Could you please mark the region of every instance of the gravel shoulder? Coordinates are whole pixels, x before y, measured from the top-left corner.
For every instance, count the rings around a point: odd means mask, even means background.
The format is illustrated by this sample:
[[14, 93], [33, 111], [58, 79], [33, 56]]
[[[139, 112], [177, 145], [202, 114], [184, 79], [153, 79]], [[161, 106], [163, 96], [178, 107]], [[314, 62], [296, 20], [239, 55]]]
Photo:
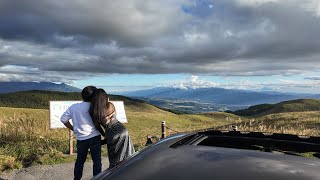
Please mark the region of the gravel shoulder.
[[[19, 170], [14, 170], [9, 172], [5, 172], [1, 174], [0, 175], [0, 180], [45, 180], [43, 179], [50, 180], [64, 180], [73, 179], [73, 177], [74, 163], [63, 163], [65, 164], [47, 165], [39, 165], [33, 166]], [[92, 177], [92, 166], [93, 164], [91, 160], [85, 163], [84, 167], [83, 176], [82, 180], [91, 179]], [[102, 170], [104, 170], [108, 168], [109, 164], [108, 158], [103, 156], [102, 161]]]

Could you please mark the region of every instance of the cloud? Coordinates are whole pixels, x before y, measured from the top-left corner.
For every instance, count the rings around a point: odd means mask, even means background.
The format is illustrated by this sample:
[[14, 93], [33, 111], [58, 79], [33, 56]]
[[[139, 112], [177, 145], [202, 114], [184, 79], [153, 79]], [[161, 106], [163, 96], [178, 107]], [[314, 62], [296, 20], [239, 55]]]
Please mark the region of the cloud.
[[[175, 31], [174, 27], [177, 27], [172, 23], [182, 23], [184, 19], [183, 13], [179, 11], [178, 1], [172, 2], [168, 0], [161, 1], [147, 2], [134, 0], [128, 1], [123, 0], [115, 1], [108, 0], [104, 1], [97, 0], [87, 1], [78, 0], [67, 2], [62, 2], [58, 1], [54, 2], [47, 0], [30, 0], [24, 1], [12, 0], [14, 1], [2, 2], [1, 7], [1, 22], [6, 23], [0, 26], [2, 37], [10, 39], [27, 39], [42, 42], [52, 43], [57, 35], [62, 37], [87, 38], [93, 41], [115, 40], [127, 45], [138, 45], [156, 37]], [[168, 21], [171, 17], [175, 17], [174, 21]]]
[[[64, 2], [43, 0], [22, 0], [0, 1], [0, 66], [18, 66], [30, 69], [38, 73], [49, 72], [58, 79], [62, 77], [72, 80], [74, 76], [65, 76], [65, 74], [119, 73], [128, 74], [155, 74], [178, 73], [203, 74], [231, 76], [248, 76], [291, 75], [309, 72], [319, 72], [320, 42], [316, 36], [320, 30], [320, 4], [318, 0], [301, 1], [297, 0], [244, 0], [214, 1], [204, 0], [200, 1], [182, 0], [144, 1], [135, 0], [129, 1], [120, 0], [116, 1], [88, 1], [77, 0]], [[1, 79], [11, 79], [8, 77], [3, 75]], [[16, 76], [12, 79], [18, 79], [24, 76]], [[5, 74], [1, 68], [0, 73]]]
[[320, 85], [319, 78], [314, 77], [309, 79], [309, 81], [303, 80], [298, 80], [278, 79], [273, 82], [261, 82], [253, 81], [247, 78], [246, 79], [230, 81], [225, 81], [218, 83], [213, 81], [205, 80], [198, 76], [192, 75], [190, 77], [167, 86], [182, 89], [188, 89], [209, 88], [213, 87], [215, 88], [234, 89], [254, 91], [272, 91], [283, 92], [302, 93], [300, 92], [307, 93], [317, 93]]
[[274, 82], [255, 82], [248, 80], [241, 81], [223, 84], [221, 87], [231, 89], [256, 90], [254, 91], [276, 91], [280, 92], [307, 93], [318, 93], [318, 87], [320, 86], [320, 82], [315, 81], [287, 80], [281, 80], [281, 79]]
[[74, 73], [66, 72], [63, 74], [53, 71], [43, 71], [36, 68], [34, 68], [19, 66], [8, 65], [0, 67], [0, 81], [5, 82], [29, 82], [33, 81], [42, 82], [61, 82], [65, 83], [72, 84], [75, 82], [73, 81], [79, 80], [85, 77], [89, 77], [93, 75], [92, 74], [84, 73]]
[[277, 3], [280, 1], [278, 0], [237, 0], [235, 1], [241, 5], [246, 6], [258, 6], [263, 5], [267, 3]]
[[171, 85], [172, 87], [182, 89], [190, 89], [188, 88], [194, 89], [203, 88], [216, 87], [220, 86], [220, 84], [215, 82], [199, 79], [199, 76], [193, 75], [188, 78], [182, 81], [180, 81]]
[[320, 80], [320, 77], [307, 77], [303, 79], [309, 80], [313, 80], [316, 81]]

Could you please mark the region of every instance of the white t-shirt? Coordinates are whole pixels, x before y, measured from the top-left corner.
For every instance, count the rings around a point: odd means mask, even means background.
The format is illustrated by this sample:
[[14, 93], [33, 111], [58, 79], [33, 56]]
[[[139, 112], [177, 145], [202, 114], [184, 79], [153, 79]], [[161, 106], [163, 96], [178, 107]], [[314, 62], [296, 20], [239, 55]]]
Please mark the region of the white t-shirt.
[[83, 102], [71, 105], [61, 117], [61, 122], [65, 124], [67, 122], [71, 119], [73, 126], [73, 131], [78, 141], [79, 140], [84, 140], [100, 135], [100, 133], [95, 127], [89, 113], [90, 103], [88, 102]]

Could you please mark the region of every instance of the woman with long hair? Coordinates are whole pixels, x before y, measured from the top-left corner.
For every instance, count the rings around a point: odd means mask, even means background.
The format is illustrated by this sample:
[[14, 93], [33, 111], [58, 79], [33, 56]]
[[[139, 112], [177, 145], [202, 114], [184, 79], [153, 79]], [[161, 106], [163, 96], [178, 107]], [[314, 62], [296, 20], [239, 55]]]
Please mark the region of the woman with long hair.
[[115, 115], [116, 113], [115, 106], [109, 101], [109, 97], [107, 93], [102, 89], [97, 89], [93, 94], [93, 96], [90, 107], [89, 112], [95, 126], [105, 138], [102, 142], [107, 144], [109, 161], [110, 163], [109, 168], [113, 167], [120, 162], [129, 157], [133, 154], [135, 150], [127, 130], [123, 124], [117, 120]]

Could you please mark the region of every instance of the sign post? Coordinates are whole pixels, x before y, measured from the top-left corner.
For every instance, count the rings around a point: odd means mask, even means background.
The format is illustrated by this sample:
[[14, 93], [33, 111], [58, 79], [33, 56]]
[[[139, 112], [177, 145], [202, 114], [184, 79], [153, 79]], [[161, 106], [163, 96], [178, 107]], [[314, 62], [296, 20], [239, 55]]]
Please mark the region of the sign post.
[[73, 155], [73, 134], [72, 130], [69, 129], [69, 155]]

